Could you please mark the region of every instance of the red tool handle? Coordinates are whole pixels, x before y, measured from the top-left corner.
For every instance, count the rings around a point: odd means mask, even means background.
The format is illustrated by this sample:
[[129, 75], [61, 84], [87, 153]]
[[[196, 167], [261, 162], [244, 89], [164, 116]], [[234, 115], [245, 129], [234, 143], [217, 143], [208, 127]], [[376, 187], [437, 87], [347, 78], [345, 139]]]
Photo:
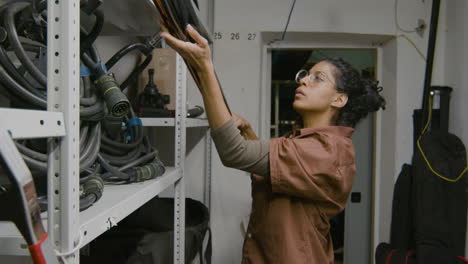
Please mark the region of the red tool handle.
[[43, 242], [47, 239], [48, 235], [49, 234], [45, 233], [43, 235], [37, 243], [29, 246], [29, 250], [31, 254], [34, 264], [47, 264], [44, 255], [42, 251], [42, 247], [41, 246]]

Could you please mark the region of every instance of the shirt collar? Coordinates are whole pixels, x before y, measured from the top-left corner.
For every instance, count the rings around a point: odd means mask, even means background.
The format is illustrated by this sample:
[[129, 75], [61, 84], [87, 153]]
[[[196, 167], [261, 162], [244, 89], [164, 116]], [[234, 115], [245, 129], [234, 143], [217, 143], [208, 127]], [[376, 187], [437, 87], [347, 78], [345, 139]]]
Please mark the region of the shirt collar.
[[330, 134], [347, 137], [351, 137], [354, 131], [354, 128], [342, 126], [323, 126], [325, 127], [311, 128], [306, 128], [300, 129], [295, 131], [294, 136], [295, 137], [303, 137], [316, 133], [321, 133]]

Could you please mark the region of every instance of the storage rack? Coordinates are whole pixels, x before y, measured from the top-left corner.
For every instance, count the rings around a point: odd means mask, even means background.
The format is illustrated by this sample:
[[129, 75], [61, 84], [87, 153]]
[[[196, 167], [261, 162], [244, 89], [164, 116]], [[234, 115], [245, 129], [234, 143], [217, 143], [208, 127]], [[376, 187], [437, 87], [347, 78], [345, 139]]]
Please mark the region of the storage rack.
[[281, 89], [284, 89], [296, 85], [295, 81], [283, 80], [272, 80], [272, 96], [274, 99], [272, 105], [273, 117], [271, 121], [270, 129], [270, 133], [271, 137], [278, 137], [281, 135], [280, 128], [283, 125], [293, 126], [295, 122], [294, 117], [290, 117], [290, 119], [286, 120], [281, 119], [280, 114], [280, 110], [281, 106], [280, 99], [287, 100], [289, 98], [283, 98], [280, 94]]
[[[48, 24], [47, 91], [47, 111], [22, 110], [0, 108], [0, 123], [9, 130], [13, 138], [28, 138], [49, 137], [50, 149], [48, 167], [48, 212], [42, 214], [44, 224], [57, 251], [67, 263], [79, 263], [79, 249], [112, 227], [135, 210], [170, 186], [174, 186], [174, 236], [174, 263], [184, 263], [185, 195], [184, 171], [186, 144], [186, 128], [195, 127], [208, 127], [208, 121], [201, 119], [186, 119], [186, 87], [187, 73], [185, 64], [178, 54], [176, 60], [176, 118], [142, 118], [143, 126], [174, 126], [175, 146], [175, 167], [166, 167], [165, 174], [155, 179], [139, 183], [118, 186], [106, 185], [101, 199], [85, 211], [79, 212], [79, 67], [79, 45], [80, 5], [79, 0], [50, 0], [48, 4], [47, 14], [50, 19]], [[13, 256], [29, 255], [26, 244], [13, 223], [0, 222], [0, 255]], [[211, 141], [207, 130], [205, 140], [205, 181], [204, 202], [210, 208]]]

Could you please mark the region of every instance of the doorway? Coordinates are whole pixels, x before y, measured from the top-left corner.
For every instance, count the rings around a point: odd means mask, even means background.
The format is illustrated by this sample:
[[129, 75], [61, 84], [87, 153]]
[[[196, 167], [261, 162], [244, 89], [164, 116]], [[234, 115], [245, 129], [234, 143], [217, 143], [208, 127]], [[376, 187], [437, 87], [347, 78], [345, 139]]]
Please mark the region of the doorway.
[[[344, 212], [330, 220], [336, 264], [371, 263], [372, 197], [373, 175], [374, 125], [374, 117], [372, 113], [360, 122], [357, 126], [352, 139], [355, 146], [357, 172], [352, 191]], [[271, 89], [266, 93], [270, 95], [270, 120], [269, 133], [270, 137], [279, 137], [290, 131], [296, 122], [298, 115], [292, 108], [292, 104], [297, 86], [294, 80], [295, 74], [301, 69], [309, 69], [316, 63], [326, 58], [340, 57], [351, 64], [366, 78], [376, 79], [377, 69], [377, 50], [370, 48], [315, 48], [311, 49], [273, 49], [268, 53], [271, 55], [269, 69], [271, 69]]]

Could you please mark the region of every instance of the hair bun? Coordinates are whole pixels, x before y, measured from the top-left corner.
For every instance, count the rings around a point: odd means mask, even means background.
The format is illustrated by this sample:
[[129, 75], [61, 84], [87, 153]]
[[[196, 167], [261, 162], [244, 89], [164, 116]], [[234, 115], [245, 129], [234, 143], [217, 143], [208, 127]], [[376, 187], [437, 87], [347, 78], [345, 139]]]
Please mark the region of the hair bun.
[[380, 109], [380, 108], [385, 109], [385, 100], [380, 94], [382, 91], [378, 81], [362, 78], [361, 74], [347, 62], [340, 58], [329, 58], [324, 61], [333, 65], [336, 70], [334, 74], [336, 80], [336, 90], [341, 93], [344, 93], [348, 95], [348, 100], [345, 106], [340, 110], [335, 124], [340, 125], [354, 127], [359, 121], [367, 116], [369, 112], [374, 112]]
[[380, 91], [381, 93], [383, 89], [379, 84], [379, 81], [377, 81], [369, 79], [362, 79], [363, 85], [364, 87], [361, 101], [366, 107], [368, 112], [374, 112], [379, 110], [380, 108], [385, 109], [385, 107], [386, 103], [384, 98], [380, 95]]

